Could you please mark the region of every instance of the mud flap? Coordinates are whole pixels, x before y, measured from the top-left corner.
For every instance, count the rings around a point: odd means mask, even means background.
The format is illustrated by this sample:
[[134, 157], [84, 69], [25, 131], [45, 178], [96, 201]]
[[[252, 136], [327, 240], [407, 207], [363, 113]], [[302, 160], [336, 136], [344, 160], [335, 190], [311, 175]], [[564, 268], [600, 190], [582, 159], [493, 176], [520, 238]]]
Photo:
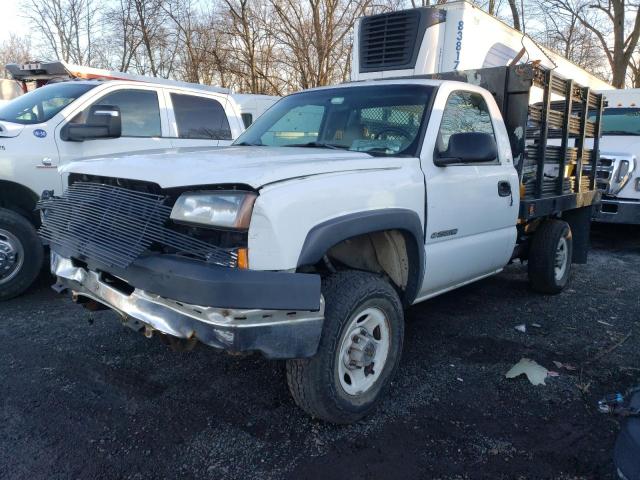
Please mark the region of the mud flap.
[[562, 219], [568, 223], [572, 231], [573, 249], [572, 262], [578, 264], [586, 264], [590, 247], [590, 237], [592, 210], [592, 206], [569, 210], [562, 214]]

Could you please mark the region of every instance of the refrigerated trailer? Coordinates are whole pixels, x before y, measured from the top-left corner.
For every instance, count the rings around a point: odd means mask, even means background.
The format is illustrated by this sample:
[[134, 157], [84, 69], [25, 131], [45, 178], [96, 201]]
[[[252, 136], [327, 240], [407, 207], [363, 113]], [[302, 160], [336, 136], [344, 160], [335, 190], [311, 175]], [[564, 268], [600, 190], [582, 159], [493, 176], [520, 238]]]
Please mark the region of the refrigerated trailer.
[[[581, 85], [597, 90], [610, 90], [612, 86], [563, 57], [541, 46], [530, 37], [516, 30], [467, 1], [456, 1], [442, 5], [405, 10], [360, 18], [355, 25], [351, 79], [355, 81], [466, 70], [465, 71], [516, 64], [535, 63], [561, 77], [568, 78]], [[536, 98], [535, 89], [531, 99], [537, 101], [543, 99], [541, 90]]]

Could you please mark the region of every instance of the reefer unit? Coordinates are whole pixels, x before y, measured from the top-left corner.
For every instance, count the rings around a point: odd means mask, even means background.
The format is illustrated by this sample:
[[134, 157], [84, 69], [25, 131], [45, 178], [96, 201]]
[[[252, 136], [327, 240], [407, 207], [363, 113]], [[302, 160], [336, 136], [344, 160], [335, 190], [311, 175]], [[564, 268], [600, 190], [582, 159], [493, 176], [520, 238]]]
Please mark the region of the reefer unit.
[[371, 79], [419, 75], [502, 66], [511, 64], [536, 62], [560, 76], [597, 90], [607, 90], [613, 87], [563, 57], [540, 46], [529, 37], [514, 29], [467, 1], [457, 1], [437, 6], [411, 9], [364, 17], [357, 21], [355, 29], [351, 79], [355, 81]]

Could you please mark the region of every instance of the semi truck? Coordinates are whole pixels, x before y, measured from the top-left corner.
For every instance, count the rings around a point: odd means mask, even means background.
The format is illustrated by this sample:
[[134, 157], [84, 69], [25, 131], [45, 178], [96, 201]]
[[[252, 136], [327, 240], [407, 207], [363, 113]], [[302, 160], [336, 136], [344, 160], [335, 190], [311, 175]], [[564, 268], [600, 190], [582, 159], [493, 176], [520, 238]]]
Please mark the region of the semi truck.
[[[276, 101], [276, 97], [257, 95], [243, 95], [238, 98], [228, 89], [166, 80], [69, 65], [62, 62], [8, 66], [7, 70], [22, 82], [36, 84], [36, 88], [0, 107], [0, 301], [19, 295], [31, 285], [41, 270], [44, 252], [36, 231], [41, 222], [34, 206], [43, 190], [61, 193], [66, 179], [59, 174], [57, 168], [73, 160], [113, 154], [123, 155], [143, 150], [162, 150], [178, 148], [212, 148], [229, 144], [245, 130], [244, 115], [258, 116]], [[248, 111], [242, 111], [246, 103]]]
[[603, 153], [600, 167], [597, 174], [599, 188], [603, 191], [602, 201], [595, 212], [594, 220], [601, 223], [640, 224], [640, 144], [640, 89], [626, 89], [602, 92], [607, 103], [603, 116], [601, 147]]

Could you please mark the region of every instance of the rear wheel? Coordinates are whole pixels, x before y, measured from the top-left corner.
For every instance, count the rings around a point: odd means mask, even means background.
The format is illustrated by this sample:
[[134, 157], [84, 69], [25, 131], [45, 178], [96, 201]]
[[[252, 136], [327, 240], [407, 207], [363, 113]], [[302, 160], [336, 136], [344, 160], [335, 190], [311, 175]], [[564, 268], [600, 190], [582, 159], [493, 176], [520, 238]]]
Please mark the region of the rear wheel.
[[43, 261], [43, 247], [35, 229], [29, 221], [18, 213], [5, 209], [0, 209], [0, 300], [5, 300], [15, 297], [22, 293], [31, 285], [38, 275], [41, 269]]
[[562, 291], [568, 283], [571, 271], [573, 250], [572, 237], [570, 226], [566, 222], [559, 220], [547, 220], [538, 228], [533, 237], [529, 254], [528, 267], [529, 282], [533, 290], [541, 293], [556, 294]]
[[388, 387], [400, 361], [404, 330], [402, 306], [399, 297], [391, 285], [380, 276], [368, 273], [350, 271], [332, 275], [323, 284], [323, 294], [325, 298], [325, 325], [317, 354], [313, 358], [287, 361], [287, 381], [295, 401], [301, 408], [314, 417], [335, 423], [348, 423], [356, 421], [372, 411]]

